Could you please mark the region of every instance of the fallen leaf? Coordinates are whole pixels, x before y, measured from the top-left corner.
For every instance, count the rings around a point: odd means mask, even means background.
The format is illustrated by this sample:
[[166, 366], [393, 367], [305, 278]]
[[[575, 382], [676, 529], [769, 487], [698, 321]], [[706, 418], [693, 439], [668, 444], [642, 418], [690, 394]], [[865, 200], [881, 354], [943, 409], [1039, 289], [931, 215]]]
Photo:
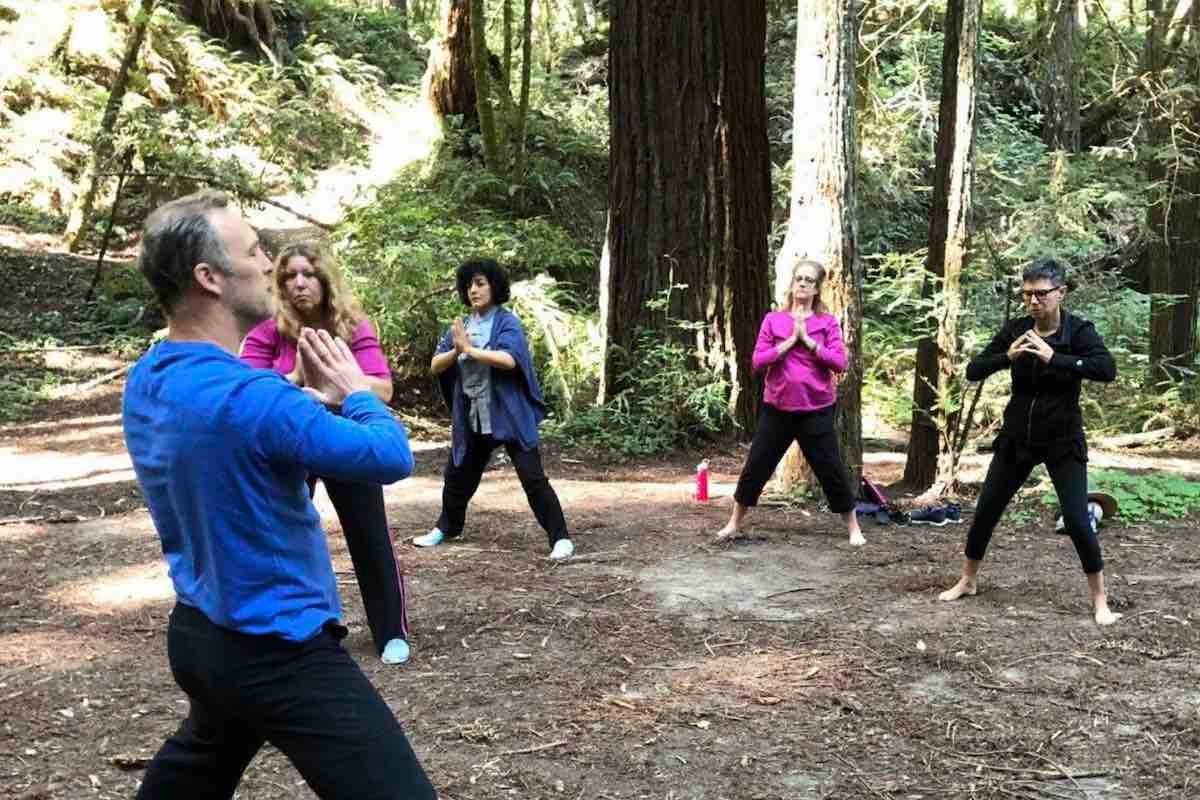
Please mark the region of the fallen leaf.
[[131, 754], [118, 754], [113, 756], [109, 759], [110, 763], [122, 770], [134, 770], [143, 769], [151, 762], [151, 757]]

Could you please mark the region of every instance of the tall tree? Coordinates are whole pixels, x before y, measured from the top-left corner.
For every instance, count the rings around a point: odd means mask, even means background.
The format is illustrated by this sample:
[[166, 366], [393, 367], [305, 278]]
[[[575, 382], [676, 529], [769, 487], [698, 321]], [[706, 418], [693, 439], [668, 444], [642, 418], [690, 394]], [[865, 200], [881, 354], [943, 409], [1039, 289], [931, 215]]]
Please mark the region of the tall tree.
[[83, 233], [91, 223], [96, 197], [103, 182], [102, 175], [111, 164], [114, 154], [117, 122], [127, 90], [130, 71], [137, 62], [157, 0], [145, 0], [133, 20], [128, 35], [122, 60], [109, 94], [98, 131], [93, 142], [90, 163], [84, 182], [70, 213], [63, 241], [71, 252], [77, 251], [81, 243]]
[[514, 158], [515, 167], [514, 172], [518, 175], [523, 174], [526, 162], [526, 135], [528, 116], [532, 63], [533, 0], [523, 0], [524, 21], [522, 35], [522, 62], [521, 79], [516, 121], [514, 125], [514, 144], [516, 151]]
[[512, 45], [513, 15], [512, 0], [502, 0], [502, 32], [503, 44], [502, 69], [506, 81], [511, 81], [512, 67]]
[[1080, 142], [1080, 118], [1075, 61], [1079, 4], [1079, 0], [1052, 0], [1053, 14], [1049, 16], [1050, 28], [1045, 37], [1046, 51], [1043, 60], [1046, 72], [1042, 100], [1043, 124], [1042, 139], [1050, 149], [1077, 153]]
[[485, 164], [491, 169], [496, 170], [502, 168], [502, 157], [497, 129], [496, 115], [492, 103], [492, 95], [489, 72], [489, 53], [486, 43], [486, 20], [484, 12], [484, 0], [471, 0], [471, 51], [477, 98], [477, 114], [479, 120]]
[[[1200, 90], [1200, 10], [1193, 2], [1184, 17], [1173, 21], [1160, 0], [1149, 0], [1144, 72], [1151, 79], [1150, 116], [1147, 127], [1147, 174], [1153, 193], [1147, 212], [1149, 281], [1151, 294], [1149, 390], [1160, 391], [1181, 379], [1192, 366], [1196, 356], [1197, 303], [1200, 298], [1200, 168], [1200, 136], [1195, 125], [1200, 124], [1200, 102], [1195, 94]], [[1170, 61], [1181, 61], [1183, 78], [1191, 83], [1191, 92], [1181, 93], [1169, 83], [1172, 72], [1165, 68]]]
[[431, 54], [423, 80], [423, 91], [434, 111], [441, 116], [461, 115], [471, 118], [476, 116], [476, 87], [472, 46], [471, 0], [449, 0], [446, 5], [445, 36], [431, 48]]
[[903, 481], [917, 489], [931, 488], [936, 495], [954, 490], [957, 479], [957, 451], [953, 444], [959, 393], [957, 319], [961, 309], [960, 274], [968, 253], [974, 158], [977, 62], [982, 0], [948, 0], [944, 28], [941, 95], [924, 296], [934, 300], [936, 330], [918, 341], [913, 397], [913, 416]]
[[[861, 260], [858, 250], [856, 220], [856, 177], [857, 145], [855, 129], [856, 0], [798, 0], [792, 147], [793, 174], [788, 229], [775, 266], [775, 300], [782, 301], [796, 263], [805, 258], [824, 263], [827, 273], [824, 301], [840, 320], [849, 362], [849, 369], [838, 381], [837, 422], [842, 453], [857, 482], [862, 466], [861, 388], [862, 384], [861, 331]], [[785, 489], [812, 480], [802, 457], [794, 444], [780, 467], [779, 477]]]
[[[615, 391], [625, 358], [636, 357], [634, 345], [638, 328], [656, 329], [692, 346], [700, 362], [731, 383], [737, 420], [751, 430], [757, 405], [749, 364], [760, 321], [769, 303], [767, 242], [770, 208], [770, 184], [765, 95], [766, 0], [715, 0], [706, 4], [679, 0], [630, 0], [611, 5], [609, 66], [610, 126], [609, 230], [601, 274], [601, 304], [606, 340], [606, 386]], [[679, 283], [687, 288], [672, 292], [665, 308], [646, 304]], [[696, 323], [687, 332], [669, 325], [669, 318]]]
[[594, 31], [596, 27], [596, 19], [595, 8], [590, 6], [587, 0], [572, 0], [572, 9], [576, 31], [586, 40]]
[[1181, 195], [1178, 213], [1172, 216], [1172, 239], [1176, 248], [1168, 289], [1172, 295], [1181, 298], [1172, 309], [1171, 346], [1167, 358], [1184, 368], [1192, 368], [1198, 354], [1197, 327], [1200, 310], [1200, 4], [1192, 1], [1187, 16], [1189, 30], [1185, 46], [1186, 78], [1192, 86], [1192, 92], [1187, 102], [1186, 119], [1187, 142], [1192, 156], [1181, 171], [1179, 180]]

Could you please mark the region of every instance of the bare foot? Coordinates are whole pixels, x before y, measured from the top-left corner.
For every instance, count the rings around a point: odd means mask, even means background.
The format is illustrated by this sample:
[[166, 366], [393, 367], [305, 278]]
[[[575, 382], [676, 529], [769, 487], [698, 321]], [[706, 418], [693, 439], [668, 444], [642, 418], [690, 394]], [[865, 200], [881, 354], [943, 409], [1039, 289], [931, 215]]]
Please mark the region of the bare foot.
[[939, 600], [943, 602], [949, 602], [959, 599], [964, 596], [973, 596], [977, 594], [977, 585], [975, 580], [963, 577], [953, 587], [939, 594]]
[[1105, 626], [1112, 625], [1124, 615], [1120, 613], [1113, 612], [1108, 608], [1106, 603], [1095, 606], [1094, 612], [1094, 619], [1096, 623], [1101, 626]]
[[860, 529], [849, 533], [849, 542], [851, 546], [858, 547], [862, 546], [866, 544], [866, 540]]
[[741, 530], [729, 524], [716, 533], [714, 541], [718, 543], [731, 541], [741, 536]]

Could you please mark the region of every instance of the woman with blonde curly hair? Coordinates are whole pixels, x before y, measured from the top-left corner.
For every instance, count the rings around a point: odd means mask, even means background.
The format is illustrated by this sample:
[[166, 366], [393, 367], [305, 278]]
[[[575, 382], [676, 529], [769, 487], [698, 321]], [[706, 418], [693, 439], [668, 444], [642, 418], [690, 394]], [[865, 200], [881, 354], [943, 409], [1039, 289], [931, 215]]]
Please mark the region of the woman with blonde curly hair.
[[[373, 392], [386, 404], [392, 397], [391, 373], [375, 332], [342, 276], [334, 257], [317, 243], [305, 241], [287, 245], [276, 258], [274, 274], [278, 305], [276, 316], [258, 325], [248, 335], [242, 347], [241, 359], [252, 366], [275, 370], [300, 387], [306, 384], [302, 363], [297, 357], [297, 343], [302, 328], [323, 329], [347, 342], [363, 372], [367, 375]], [[404, 663], [410, 655], [404, 578], [397, 564], [386, 517], [382, 486], [322, 479], [342, 525], [374, 642], [385, 663]], [[309, 487], [315, 487], [316, 476], [312, 476]]]
[[822, 263], [804, 259], [795, 265], [782, 309], [768, 313], [763, 321], [752, 357], [753, 370], [764, 373], [765, 382], [763, 401], [749, 455], [738, 480], [731, 517], [715, 538], [720, 542], [740, 537], [747, 510], [757, 504], [764, 487], [793, 441], [797, 443], [820, 484], [832, 511], [842, 516], [851, 546], [866, 544], [855, 513], [856, 492], [841, 456], [834, 424], [836, 394], [833, 375], [847, 370], [847, 358], [837, 318], [828, 313], [820, 297], [827, 273]]

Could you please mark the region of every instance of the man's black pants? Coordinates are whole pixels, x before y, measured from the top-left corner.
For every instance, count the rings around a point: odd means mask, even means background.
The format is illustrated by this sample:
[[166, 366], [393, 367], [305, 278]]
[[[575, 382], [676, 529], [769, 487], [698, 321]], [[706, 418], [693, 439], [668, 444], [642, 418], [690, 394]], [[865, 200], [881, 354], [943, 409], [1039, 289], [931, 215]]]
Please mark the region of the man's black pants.
[[244, 769], [266, 741], [285, 754], [321, 800], [432, 800], [437, 797], [393, 713], [338, 641], [345, 630], [333, 624], [306, 643], [291, 643], [275, 637], [242, 634], [214, 625], [201, 611], [178, 603], [171, 615], [168, 631], [168, 655], [174, 678], [190, 699], [190, 712], [176, 733], [167, 740], [147, 769], [138, 800], [221, 800], [232, 798]]
[[840, 453], [834, 422], [834, 406], [814, 411], [784, 411], [764, 403], [761, 408], [749, 455], [739, 478], [734, 497], [739, 504], [748, 507], [756, 506], [766, 484], [794, 440], [820, 483], [831, 510], [837, 513], [846, 513], [855, 507], [856, 495]]
[[1066, 532], [1070, 535], [1085, 573], [1092, 574], [1102, 572], [1103, 562], [1099, 541], [1088, 520], [1086, 449], [1076, 452], [1051, 453], [1047, 447], [1027, 449], [1011, 443], [997, 446], [981, 491], [968, 535], [965, 554], [970, 560], [982, 560], [994, 529], [1008, 504], [1039, 463], [1044, 463], [1055, 487], [1061, 508]]
[[522, 450], [515, 443], [498, 441], [489, 435], [470, 433], [462, 465], [454, 466], [452, 452], [449, 457], [444, 475], [443, 503], [437, 526], [448, 538], [458, 537], [463, 531], [467, 506], [477, 489], [494, 448], [503, 445], [514, 466], [531, 508], [538, 522], [547, 534], [551, 548], [559, 539], [570, 538], [559, 500], [544, 472], [538, 449]]

